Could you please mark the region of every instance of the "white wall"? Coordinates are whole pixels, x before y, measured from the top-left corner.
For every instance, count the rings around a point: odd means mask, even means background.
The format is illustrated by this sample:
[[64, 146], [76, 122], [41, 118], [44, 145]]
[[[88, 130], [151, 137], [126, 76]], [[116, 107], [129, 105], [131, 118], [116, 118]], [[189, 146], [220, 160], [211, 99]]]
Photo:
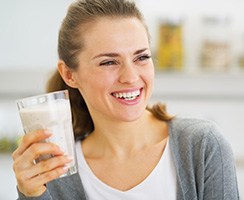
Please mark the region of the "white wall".
[[32, 68], [36, 69], [41, 68], [48, 69], [56, 66], [57, 56], [57, 49], [56, 51], [58, 30], [66, 11], [67, 7], [71, 1], [69, 0], [4, 0], [0, 0], [0, 69], [15, 69]]

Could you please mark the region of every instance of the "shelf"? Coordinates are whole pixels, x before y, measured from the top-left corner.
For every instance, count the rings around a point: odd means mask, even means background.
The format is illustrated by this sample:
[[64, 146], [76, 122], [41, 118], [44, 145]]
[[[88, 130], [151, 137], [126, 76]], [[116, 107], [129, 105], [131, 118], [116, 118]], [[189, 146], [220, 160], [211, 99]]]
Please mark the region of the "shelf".
[[0, 70], [0, 78], [1, 82], [0, 87], [0, 98], [3, 99], [10, 99], [22, 97], [30, 95], [38, 94], [44, 92], [46, 83], [51, 74], [49, 71], [35, 70], [31, 70], [27, 69], [25, 70]]
[[[222, 73], [218, 74], [204, 73], [176, 73], [162, 72], [156, 71], [155, 80], [155, 85], [154, 89], [153, 98], [171, 98], [175, 99], [179, 98], [184, 99], [213, 99], [220, 100], [218, 99], [227, 100], [244, 100], [244, 73]], [[1, 82], [0, 87], [0, 98], [2, 99], [17, 98], [22, 97], [29, 95], [39, 94], [44, 92], [46, 83], [52, 72], [48, 71], [35, 70], [30, 70], [14, 70], [6, 71], [0, 70], [0, 78]]]
[[196, 99], [207, 100], [205, 99], [214, 100], [229, 100], [244, 101], [244, 73], [234, 74], [222, 73], [218, 74], [204, 73], [199, 74], [179, 73], [169, 73], [157, 72], [155, 78], [155, 90], [154, 88], [153, 98], [164, 98], [176, 99], [181, 98], [182, 100], [187, 99]]

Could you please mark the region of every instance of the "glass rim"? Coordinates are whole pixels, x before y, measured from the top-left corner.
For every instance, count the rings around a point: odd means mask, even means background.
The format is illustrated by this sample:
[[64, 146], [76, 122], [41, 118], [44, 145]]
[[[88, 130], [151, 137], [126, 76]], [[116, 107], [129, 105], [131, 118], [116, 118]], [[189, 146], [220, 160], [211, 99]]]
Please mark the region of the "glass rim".
[[15, 102], [16, 102], [18, 109], [19, 110], [21, 110], [25, 108], [26, 107], [34, 106], [46, 103], [48, 103], [54, 100], [60, 99], [64, 99], [69, 100], [69, 93], [67, 89], [63, 90], [60, 90], [52, 92], [46, 93], [41, 94], [27, 97], [21, 99], [17, 99]]
[[28, 100], [34, 98], [39, 98], [45, 96], [50, 96], [54, 94], [60, 93], [64, 93], [68, 94], [68, 90], [66, 89], [64, 90], [60, 90], [52, 92], [45, 93], [37, 95], [25, 97], [20, 99], [18, 99], [16, 100], [17, 104], [18, 102]]

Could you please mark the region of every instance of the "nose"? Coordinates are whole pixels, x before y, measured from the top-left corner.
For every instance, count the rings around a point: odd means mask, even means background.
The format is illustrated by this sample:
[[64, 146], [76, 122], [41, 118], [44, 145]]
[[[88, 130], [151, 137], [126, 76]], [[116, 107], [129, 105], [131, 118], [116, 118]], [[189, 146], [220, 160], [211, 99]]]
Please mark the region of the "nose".
[[119, 82], [124, 83], [131, 84], [137, 82], [139, 78], [139, 73], [137, 67], [137, 66], [132, 63], [125, 63], [127, 64], [123, 64], [123, 66], [122, 66], [120, 71]]

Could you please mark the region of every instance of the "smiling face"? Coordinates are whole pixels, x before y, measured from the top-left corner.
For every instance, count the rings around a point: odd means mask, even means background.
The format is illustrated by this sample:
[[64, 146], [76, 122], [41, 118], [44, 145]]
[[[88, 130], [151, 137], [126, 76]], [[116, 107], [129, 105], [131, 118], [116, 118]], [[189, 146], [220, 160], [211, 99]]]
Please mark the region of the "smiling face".
[[127, 122], [135, 120], [141, 117], [145, 110], [147, 104], [152, 92], [154, 75], [154, 68], [149, 47], [148, 35], [144, 26], [141, 21], [135, 18], [107, 18], [105, 17], [98, 20], [84, 32], [82, 39], [85, 47], [79, 55], [78, 59], [79, 63], [78, 69], [73, 72], [72, 76], [75, 81], [76, 85], [83, 97], [86, 103], [90, 113], [95, 123], [100, 119], [112, 121], [122, 121]]

